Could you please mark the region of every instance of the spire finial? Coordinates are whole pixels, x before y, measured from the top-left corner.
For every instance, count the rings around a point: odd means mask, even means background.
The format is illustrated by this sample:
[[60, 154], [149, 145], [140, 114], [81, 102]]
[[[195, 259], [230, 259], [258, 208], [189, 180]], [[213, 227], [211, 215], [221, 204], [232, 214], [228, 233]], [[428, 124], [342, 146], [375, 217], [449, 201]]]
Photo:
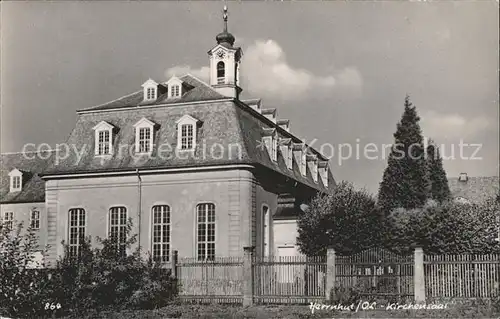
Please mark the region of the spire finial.
[[224, 27], [223, 31], [226, 32], [227, 32], [227, 21], [228, 17], [227, 10], [228, 12], [227, 7], [228, 6], [224, 5], [223, 12]]

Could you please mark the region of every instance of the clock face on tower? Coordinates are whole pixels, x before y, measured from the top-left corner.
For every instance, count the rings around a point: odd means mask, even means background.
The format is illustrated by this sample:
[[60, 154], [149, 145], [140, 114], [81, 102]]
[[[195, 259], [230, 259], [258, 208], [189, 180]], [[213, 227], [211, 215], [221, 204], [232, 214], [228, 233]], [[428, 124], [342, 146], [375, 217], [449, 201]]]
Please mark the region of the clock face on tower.
[[225, 53], [224, 55], [224, 51], [220, 50], [217, 52], [217, 56], [222, 59], [223, 57], [224, 59]]

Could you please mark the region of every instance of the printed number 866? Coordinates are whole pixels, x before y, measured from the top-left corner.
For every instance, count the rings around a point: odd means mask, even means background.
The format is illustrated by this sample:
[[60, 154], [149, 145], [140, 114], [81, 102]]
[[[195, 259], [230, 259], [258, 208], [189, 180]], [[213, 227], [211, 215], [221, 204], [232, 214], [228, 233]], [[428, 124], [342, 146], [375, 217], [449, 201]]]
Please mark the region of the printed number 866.
[[49, 310], [50, 308], [50, 310], [61, 309], [61, 307], [60, 303], [55, 304], [53, 303], [46, 303], [45, 306], [45, 310]]

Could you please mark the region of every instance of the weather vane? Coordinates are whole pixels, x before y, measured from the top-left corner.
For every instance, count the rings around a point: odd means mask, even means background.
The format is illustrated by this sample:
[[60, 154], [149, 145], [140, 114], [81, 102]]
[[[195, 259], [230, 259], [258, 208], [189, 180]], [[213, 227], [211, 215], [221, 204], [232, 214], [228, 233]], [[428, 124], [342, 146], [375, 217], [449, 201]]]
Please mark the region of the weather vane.
[[228, 17], [227, 12], [227, 6], [225, 5], [223, 9], [223, 13], [224, 27], [224, 31], [227, 32], [227, 21]]

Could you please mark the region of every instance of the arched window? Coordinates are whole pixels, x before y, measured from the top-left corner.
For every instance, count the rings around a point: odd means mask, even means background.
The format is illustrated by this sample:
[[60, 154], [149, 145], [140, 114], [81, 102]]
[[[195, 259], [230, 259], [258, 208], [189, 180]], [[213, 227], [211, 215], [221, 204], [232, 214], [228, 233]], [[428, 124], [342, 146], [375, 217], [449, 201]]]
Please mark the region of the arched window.
[[197, 235], [196, 239], [197, 245], [197, 256], [199, 261], [208, 260], [215, 260], [215, 235], [216, 231], [215, 229], [216, 225], [215, 216], [215, 205], [211, 203], [205, 203], [197, 205]]
[[111, 207], [110, 209], [109, 236], [116, 246], [118, 252], [120, 256], [126, 256], [126, 250], [127, 240], [126, 236], [127, 230], [127, 211], [125, 207]]
[[152, 207], [152, 228], [153, 232], [152, 237], [152, 246], [153, 260], [161, 262], [168, 262], [170, 253], [170, 207], [167, 205], [158, 205]]
[[78, 257], [81, 251], [80, 248], [84, 244], [85, 238], [85, 227], [86, 225], [85, 210], [81, 208], [74, 208], [69, 210], [69, 253], [71, 257]]
[[225, 66], [224, 62], [221, 61], [217, 63], [217, 84], [222, 84], [224, 83], [225, 75]]

